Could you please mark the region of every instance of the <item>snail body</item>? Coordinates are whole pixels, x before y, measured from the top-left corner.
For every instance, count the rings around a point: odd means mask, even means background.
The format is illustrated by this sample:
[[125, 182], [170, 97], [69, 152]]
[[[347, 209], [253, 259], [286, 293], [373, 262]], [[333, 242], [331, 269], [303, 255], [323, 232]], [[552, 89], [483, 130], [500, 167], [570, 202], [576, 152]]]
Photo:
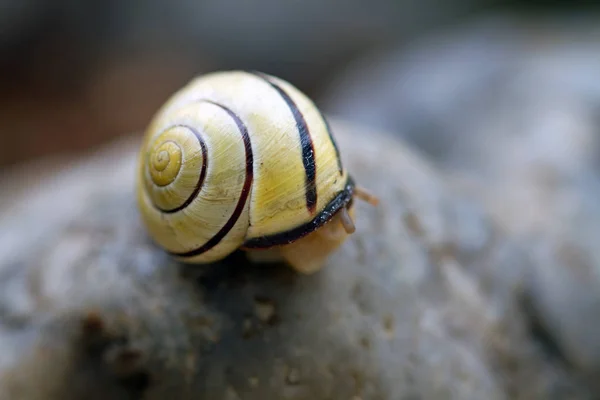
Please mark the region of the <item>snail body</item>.
[[274, 250], [296, 269], [307, 272], [318, 269], [327, 254], [340, 245], [354, 228], [352, 202], [356, 189], [353, 181], [343, 166], [337, 145], [326, 120], [311, 100], [288, 82], [266, 74], [238, 71], [212, 72], [194, 79], [170, 98], [156, 114], [147, 128], [140, 152], [137, 179], [137, 199], [143, 222], [153, 240], [179, 260], [190, 263], [210, 263], [221, 259], [240, 248], [252, 252], [269, 249]]

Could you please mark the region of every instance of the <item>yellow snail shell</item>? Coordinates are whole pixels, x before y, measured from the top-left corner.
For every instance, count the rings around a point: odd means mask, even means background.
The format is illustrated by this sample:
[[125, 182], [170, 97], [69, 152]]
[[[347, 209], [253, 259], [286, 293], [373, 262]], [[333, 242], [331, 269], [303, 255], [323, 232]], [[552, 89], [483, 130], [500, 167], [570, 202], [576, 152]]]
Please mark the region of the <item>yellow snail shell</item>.
[[288, 82], [266, 74], [240, 71], [226, 71], [206, 74], [193, 80], [173, 95], [156, 114], [147, 129], [140, 152], [137, 179], [137, 199], [143, 222], [154, 241], [179, 260], [189, 263], [209, 263], [222, 259], [241, 247], [259, 259], [265, 257], [255, 251], [269, 249], [299, 271], [312, 272], [320, 268], [328, 254], [340, 245], [354, 229], [352, 200], [359, 192], [342, 164], [338, 149], [326, 120], [311, 100]]

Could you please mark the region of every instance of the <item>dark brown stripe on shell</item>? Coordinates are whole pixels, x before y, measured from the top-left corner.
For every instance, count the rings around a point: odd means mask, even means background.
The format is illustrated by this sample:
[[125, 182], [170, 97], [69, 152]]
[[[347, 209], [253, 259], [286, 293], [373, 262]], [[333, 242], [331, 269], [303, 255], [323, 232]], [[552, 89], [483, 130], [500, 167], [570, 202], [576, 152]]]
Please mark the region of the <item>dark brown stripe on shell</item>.
[[243, 247], [249, 249], [265, 249], [274, 246], [289, 244], [311, 233], [325, 224], [343, 207], [349, 206], [352, 202], [355, 184], [352, 178], [348, 177], [348, 180], [344, 189], [336, 195], [318, 215], [318, 216], [309, 222], [287, 231], [272, 235], [255, 238], [249, 240], [244, 243]]
[[316, 176], [316, 166], [314, 145], [305, 119], [298, 107], [287, 93], [280, 86], [275, 83], [267, 75], [254, 71], [249, 73], [251, 73], [256, 76], [267, 82], [271, 87], [275, 89], [284, 100], [293, 114], [299, 134], [302, 152], [302, 160], [306, 175], [305, 184], [306, 207], [312, 215], [316, 211], [317, 199]]
[[233, 111], [221, 104], [208, 100], [201, 100], [204, 102], [210, 103], [221, 108], [229, 114], [235, 122], [241, 134], [244, 143], [246, 162], [246, 174], [244, 184], [235, 209], [230, 217], [221, 229], [203, 245], [195, 249], [185, 252], [179, 253], [171, 252], [170, 254], [180, 257], [193, 257], [201, 254], [209, 250], [218, 244], [229, 232], [238, 220], [249, 196], [253, 178], [253, 156], [250, 139], [247, 128], [243, 122]]
[[187, 125], [175, 125], [168, 128], [169, 129], [176, 127], [181, 127], [185, 128], [189, 130], [194, 134], [198, 141], [200, 145], [202, 154], [202, 164], [200, 173], [199, 178], [193, 191], [183, 204], [177, 207], [172, 209], [163, 209], [157, 206], [155, 207], [159, 210], [164, 213], [169, 214], [178, 212], [186, 208], [193, 201], [194, 201], [199, 193], [204, 181], [206, 175], [208, 159], [207, 156], [207, 148], [205, 143], [198, 131], [192, 127]]

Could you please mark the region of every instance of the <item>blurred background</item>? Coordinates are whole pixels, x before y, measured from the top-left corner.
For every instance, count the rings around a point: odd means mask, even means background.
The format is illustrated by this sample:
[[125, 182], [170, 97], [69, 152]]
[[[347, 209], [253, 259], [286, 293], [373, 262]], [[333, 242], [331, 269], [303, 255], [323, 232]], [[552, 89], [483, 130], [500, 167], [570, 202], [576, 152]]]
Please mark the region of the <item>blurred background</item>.
[[[565, 30], [587, 28], [586, 35], [597, 25], [589, 13], [594, 2], [504, 0], [287, 0], [176, 0], [172, 1], [62, 0], [0, 0], [0, 165], [5, 166], [49, 155], [68, 154], [90, 149], [120, 135], [142, 130], [155, 110], [173, 92], [195, 75], [217, 69], [251, 68], [277, 75], [290, 81], [315, 99], [326, 111], [402, 133], [410, 139], [413, 127], [421, 141], [432, 139], [422, 132], [431, 132], [435, 124], [448, 125], [449, 114], [428, 115], [442, 107], [448, 112], [456, 105], [452, 96], [462, 96], [466, 87], [482, 84], [482, 73], [488, 74], [485, 83], [489, 84], [489, 71], [504, 66], [503, 74], [511, 72], [506, 63], [523, 44], [524, 38], [515, 34], [518, 30], [529, 29], [547, 16], [571, 25], [547, 28], [542, 35], [550, 43]], [[461, 36], [443, 46], [429, 38], [444, 38], [457, 30]], [[433, 67], [436, 80], [418, 78], [414, 72]], [[440, 96], [429, 103], [414, 103], [425, 95]], [[436, 93], [445, 78], [447, 92]], [[398, 121], [398, 110], [403, 110], [405, 119]], [[412, 67], [404, 65], [407, 59], [413, 59]], [[498, 23], [499, 15], [508, 22]], [[415, 128], [415, 115], [421, 119]], [[585, 25], [578, 19], [586, 15]], [[452, 57], [462, 60], [462, 67]]]

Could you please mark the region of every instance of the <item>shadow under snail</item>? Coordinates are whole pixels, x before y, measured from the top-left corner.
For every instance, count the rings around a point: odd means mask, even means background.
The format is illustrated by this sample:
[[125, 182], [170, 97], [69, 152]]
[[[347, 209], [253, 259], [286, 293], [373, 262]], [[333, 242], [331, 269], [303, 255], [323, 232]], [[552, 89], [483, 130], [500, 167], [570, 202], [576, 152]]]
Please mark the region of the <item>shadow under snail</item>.
[[146, 130], [140, 151], [136, 185], [138, 206], [144, 224], [153, 240], [170, 254], [182, 262], [202, 264], [219, 261], [238, 249], [246, 250], [252, 260], [282, 259], [299, 272], [310, 273], [320, 269], [328, 255], [342, 244], [354, 230], [354, 198], [360, 198], [374, 205], [378, 202], [376, 198], [357, 186], [342, 164], [338, 148], [326, 119], [311, 100], [291, 84], [273, 76], [257, 72], [221, 71], [206, 74], [194, 79], [178, 91], [159, 109]]

